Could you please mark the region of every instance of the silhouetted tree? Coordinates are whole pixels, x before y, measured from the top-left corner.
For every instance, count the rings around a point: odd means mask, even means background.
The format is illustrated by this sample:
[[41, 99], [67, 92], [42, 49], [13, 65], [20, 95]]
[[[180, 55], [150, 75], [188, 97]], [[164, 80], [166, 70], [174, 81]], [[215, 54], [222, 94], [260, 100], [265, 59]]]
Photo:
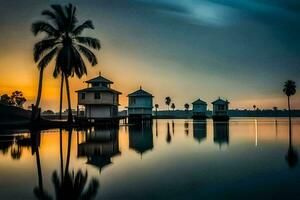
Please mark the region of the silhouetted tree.
[[175, 109], [175, 104], [173, 102], [171, 105], [172, 110], [174, 111]]
[[169, 111], [169, 107], [171, 103], [171, 98], [169, 96], [165, 98], [165, 103], [168, 107], [168, 109]]
[[256, 105], [253, 105], [253, 110], [256, 110]]
[[189, 104], [187, 102], [184, 106], [186, 111], [190, 110], [189, 109]]
[[289, 121], [289, 147], [288, 152], [286, 156], [286, 160], [288, 163], [290, 167], [294, 167], [297, 164], [298, 160], [297, 152], [293, 149], [292, 142], [292, 134], [291, 117], [291, 110], [290, 101], [290, 97], [296, 93], [296, 84], [294, 81], [290, 80], [289, 80], [285, 82], [283, 92], [285, 93], [288, 98], [288, 103]]
[[157, 117], [157, 113], [159, 106], [158, 104], [155, 104], [155, 109], [156, 115]]
[[286, 95], [288, 98], [288, 105], [289, 121], [289, 130], [291, 136], [291, 110], [290, 101], [290, 97], [296, 93], [296, 83], [294, 81], [290, 80], [289, 80], [285, 82], [283, 91]]
[[[69, 82], [68, 77], [73, 77], [75, 73], [79, 79], [82, 75], [87, 74], [87, 69], [81, 54], [87, 59], [92, 66], [97, 65], [97, 59], [93, 52], [86, 47], [88, 47], [99, 50], [100, 48], [100, 43], [98, 39], [80, 36], [84, 29], [94, 29], [92, 21], [88, 20], [78, 26], [77, 27], [76, 7], [71, 4], [63, 7], [60, 5], [51, 5], [52, 10], [46, 10], [42, 11], [42, 15], [47, 16], [50, 23], [43, 21], [38, 21], [32, 24], [32, 31], [34, 35], [41, 33], [45, 33], [47, 37], [35, 44], [34, 49], [34, 61], [39, 62], [38, 65], [40, 72], [39, 87], [37, 101], [35, 106], [38, 107], [40, 102], [42, 88], [43, 72], [44, 68], [49, 64], [52, 59], [56, 56], [56, 61], [53, 76], [56, 77], [60, 74], [62, 75], [62, 82], [65, 80], [67, 93], [68, 107], [68, 121], [70, 122], [73, 120], [71, 106], [71, 101], [69, 87]], [[61, 99], [62, 95], [63, 84], [61, 82]]]
[[20, 91], [14, 91], [11, 96], [11, 100], [14, 102], [15, 106], [23, 108], [23, 104], [26, 102], [26, 98], [24, 97], [22, 92]]
[[6, 105], [10, 105], [11, 106], [15, 104], [9, 95], [5, 94], [3, 94], [0, 99], [0, 102]]
[[88, 178], [88, 175], [86, 171], [84, 175], [80, 169], [74, 176], [74, 172], [67, 172], [64, 177], [63, 181], [59, 179], [58, 175], [56, 171], [53, 173], [52, 180], [55, 190], [55, 194], [56, 198], [55, 199], [59, 200], [72, 199], [77, 200], [81, 199], [88, 200], [94, 199], [97, 193], [99, 182], [94, 177], [91, 181], [87, 187], [86, 186]]

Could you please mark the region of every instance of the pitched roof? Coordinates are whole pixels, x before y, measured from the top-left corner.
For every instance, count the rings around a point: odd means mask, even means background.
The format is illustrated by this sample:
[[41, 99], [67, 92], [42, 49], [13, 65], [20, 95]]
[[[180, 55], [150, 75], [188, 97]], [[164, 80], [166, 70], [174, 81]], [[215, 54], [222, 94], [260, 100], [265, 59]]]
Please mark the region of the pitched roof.
[[212, 102], [212, 104], [229, 104], [228, 100], [226, 100], [226, 101], [220, 98]]
[[118, 94], [122, 94], [121, 92], [114, 90], [110, 88], [104, 87], [89, 87], [91, 88], [87, 88], [80, 90], [75, 91], [78, 92], [104, 92], [102, 91], [106, 92], [109, 92]]
[[113, 82], [107, 79], [100, 75], [99, 76], [84, 82], [89, 83], [98, 83], [96, 82], [102, 83], [106, 83], [113, 84]]
[[153, 95], [147, 92], [141, 88], [140, 89], [132, 93], [128, 94], [128, 97], [153, 97]]
[[207, 105], [208, 104], [200, 99], [198, 99], [191, 104]]

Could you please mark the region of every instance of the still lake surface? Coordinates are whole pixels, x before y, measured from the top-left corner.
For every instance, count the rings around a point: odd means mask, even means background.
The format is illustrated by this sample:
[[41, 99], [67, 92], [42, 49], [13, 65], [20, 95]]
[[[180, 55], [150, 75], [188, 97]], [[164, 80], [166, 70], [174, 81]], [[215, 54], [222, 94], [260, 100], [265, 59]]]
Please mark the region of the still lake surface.
[[203, 122], [188, 120], [154, 120], [152, 125], [145, 124], [139, 127], [120, 125], [119, 129], [113, 129], [93, 128], [85, 130], [62, 130], [56, 129], [30, 133], [20, 130], [13, 132], [1, 131], [0, 136], [0, 199], [35, 199], [42, 194], [55, 198], [55, 191], [54, 176], [61, 180], [61, 173], [76, 173], [80, 170], [88, 175], [87, 183], [81, 187], [84, 193], [90, 188], [94, 189], [92, 193], [97, 192], [95, 199], [242, 199], [299, 199], [300, 193], [300, 169], [297, 160], [296, 152], [300, 152], [300, 119], [293, 119], [292, 128], [292, 146], [289, 146], [289, 130], [287, 118], [232, 118], [229, 123], [214, 123], [210, 120]]

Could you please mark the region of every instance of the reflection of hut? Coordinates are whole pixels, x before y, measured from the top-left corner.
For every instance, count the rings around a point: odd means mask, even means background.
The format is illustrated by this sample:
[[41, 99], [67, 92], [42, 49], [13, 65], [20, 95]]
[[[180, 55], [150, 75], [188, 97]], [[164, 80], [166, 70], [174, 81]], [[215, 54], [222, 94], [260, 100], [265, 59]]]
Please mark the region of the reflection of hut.
[[214, 122], [214, 143], [218, 143], [221, 148], [222, 144], [229, 144], [229, 123], [227, 122]]
[[0, 139], [0, 152], [2, 152], [4, 154], [8, 153], [9, 148], [13, 145], [14, 137], [15, 136], [1, 136]]
[[228, 109], [229, 102], [226, 99], [226, 101], [220, 98], [216, 100], [217, 101], [212, 102], [213, 106], [213, 112], [212, 116], [213, 120], [218, 121], [225, 121], [229, 120]]
[[86, 141], [78, 145], [78, 157], [87, 157], [87, 164], [90, 164], [95, 166], [99, 168], [100, 170], [111, 163], [111, 158], [119, 154], [120, 154], [119, 148], [118, 137], [118, 130], [116, 129], [100, 129], [96, 128], [93, 130], [87, 130], [85, 135]]
[[149, 93], [144, 90], [140, 87], [140, 89], [128, 95], [128, 116], [130, 121], [137, 121], [151, 119], [152, 117], [153, 102], [153, 98], [152, 94]]
[[194, 139], [198, 141], [198, 142], [202, 142], [201, 141], [206, 139], [207, 135], [207, 125], [206, 120], [194, 120], [193, 123], [193, 135]]
[[141, 155], [149, 150], [152, 150], [153, 148], [153, 141], [152, 124], [143, 124], [139, 126], [129, 126], [129, 148], [130, 148], [141, 154]]
[[207, 111], [207, 103], [199, 99], [197, 100], [192, 103], [193, 107], [193, 119], [206, 119], [207, 117], [206, 113]]

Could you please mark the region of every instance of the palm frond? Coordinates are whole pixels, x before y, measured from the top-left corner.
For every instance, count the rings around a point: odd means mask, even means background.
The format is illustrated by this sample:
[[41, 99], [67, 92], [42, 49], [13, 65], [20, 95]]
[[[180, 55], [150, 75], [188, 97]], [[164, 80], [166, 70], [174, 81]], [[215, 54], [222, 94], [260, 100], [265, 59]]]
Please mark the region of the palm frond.
[[87, 48], [81, 45], [77, 45], [78, 49], [88, 60], [91, 64], [93, 66], [95, 66], [97, 63], [97, 59], [93, 52], [91, 51]]
[[42, 68], [46, 67], [55, 55], [57, 52], [57, 47], [55, 48], [49, 52], [49, 53], [42, 58], [38, 64], [39, 69], [40, 68]]
[[94, 28], [93, 24], [91, 20], [88, 20], [86, 21], [82, 24], [78, 26], [74, 29], [73, 34], [76, 36], [81, 34], [84, 29], [94, 29]]
[[70, 33], [74, 28], [76, 23], [77, 23], [77, 19], [75, 14], [76, 12], [76, 7], [71, 4], [69, 4], [69, 5], [65, 7], [65, 10], [67, 18], [67, 28]]
[[75, 38], [77, 42], [88, 46], [94, 49], [100, 50], [99, 49], [101, 48], [100, 41], [98, 39], [89, 37], [75, 37]]
[[65, 29], [66, 27], [66, 22], [67, 18], [65, 14], [62, 6], [61, 5], [53, 4], [55, 5], [51, 5], [52, 10], [53, 9], [56, 16], [56, 22], [58, 26], [61, 31]]
[[37, 62], [40, 58], [46, 51], [55, 47], [55, 45], [59, 43], [57, 40], [57, 38], [48, 38], [50, 39], [45, 39], [38, 42], [34, 45], [34, 61]]
[[40, 13], [43, 15], [49, 17], [49, 19], [53, 19], [54, 20], [58, 18], [56, 16], [52, 11], [48, 10], [44, 10]]
[[38, 34], [42, 32], [44, 32], [48, 34], [48, 36], [57, 36], [58, 34], [58, 30], [56, 29], [50, 24], [46, 22], [42, 21], [38, 21], [34, 23], [33, 22], [31, 29], [32, 33], [36, 36]]
[[78, 78], [79, 78], [83, 77], [81, 76], [88, 73], [87, 72], [86, 66], [80, 54], [75, 47], [74, 49], [73, 47], [73, 52], [74, 60], [73, 58], [74, 62], [75, 60], [73, 68], [75, 73], [76, 74]]

